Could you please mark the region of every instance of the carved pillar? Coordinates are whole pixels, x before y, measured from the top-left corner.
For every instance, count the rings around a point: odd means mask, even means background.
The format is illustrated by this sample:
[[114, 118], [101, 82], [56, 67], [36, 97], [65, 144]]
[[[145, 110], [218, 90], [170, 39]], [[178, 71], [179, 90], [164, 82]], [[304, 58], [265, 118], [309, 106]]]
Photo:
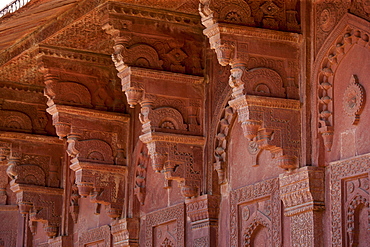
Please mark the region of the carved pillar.
[[220, 200], [219, 196], [211, 195], [203, 195], [196, 198], [186, 200], [186, 204], [187, 216], [189, 216], [191, 223], [193, 242], [193, 246], [217, 246], [218, 232], [218, 222], [219, 206]]
[[323, 246], [322, 216], [322, 212], [325, 208], [324, 203], [325, 198], [324, 191], [324, 168], [306, 166], [301, 168], [290, 174], [280, 174], [280, 197], [284, 204], [285, 208], [285, 215], [291, 217], [291, 236], [292, 246]]

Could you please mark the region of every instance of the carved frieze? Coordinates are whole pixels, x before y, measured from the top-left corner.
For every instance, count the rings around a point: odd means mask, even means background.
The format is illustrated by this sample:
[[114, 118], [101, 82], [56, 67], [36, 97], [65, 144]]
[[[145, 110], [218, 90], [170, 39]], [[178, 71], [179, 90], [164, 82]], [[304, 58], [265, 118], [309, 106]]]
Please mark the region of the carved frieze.
[[94, 244], [100, 246], [107, 247], [111, 246], [111, 233], [109, 225], [105, 225], [100, 227], [83, 232], [78, 236], [78, 246], [88, 246], [92, 244]]
[[222, 1], [202, 0], [200, 3], [200, 14], [202, 18], [202, 22], [210, 25], [213, 23], [208, 19], [212, 16], [213, 22], [234, 24], [278, 30], [300, 32], [300, 11], [298, 1], [243, 1], [239, 0], [227, 1]]
[[203, 195], [196, 198], [186, 200], [186, 208], [187, 216], [191, 218], [192, 226], [196, 228], [203, 227], [211, 225], [217, 225], [218, 216], [219, 212], [219, 206], [220, 200], [219, 196], [207, 195]]

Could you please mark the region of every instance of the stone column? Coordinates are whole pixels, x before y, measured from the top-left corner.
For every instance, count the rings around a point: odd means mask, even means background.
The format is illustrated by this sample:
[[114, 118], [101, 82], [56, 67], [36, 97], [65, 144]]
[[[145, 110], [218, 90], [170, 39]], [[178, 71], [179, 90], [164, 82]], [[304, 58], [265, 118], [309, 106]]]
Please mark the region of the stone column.
[[291, 173], [280, 174], [280, 196], [285, 206], [284, 215], [291, 217], [291, 246], [323, 246], [322, 213], [325, 208], [324, 205], [324, 168], [307, 166], [298, 169]]

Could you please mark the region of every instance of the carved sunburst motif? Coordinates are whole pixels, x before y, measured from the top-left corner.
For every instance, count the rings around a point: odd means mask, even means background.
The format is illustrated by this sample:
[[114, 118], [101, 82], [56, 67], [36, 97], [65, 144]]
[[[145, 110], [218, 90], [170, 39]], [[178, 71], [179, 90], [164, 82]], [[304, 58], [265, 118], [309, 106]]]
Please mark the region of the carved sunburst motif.
[[343, 98], [343, 103], [344, 111], [348, 114], [346, 115], [353, 116], [354, 118], [352, 124], [357, 124], [359, 120], [359, 116], [362, 110], [365, 98], [365, 93], [363, 87], [358, 83], [358, 79], [356, 75], [352, 75], [350, 83], [346, 90], [345, 90]]

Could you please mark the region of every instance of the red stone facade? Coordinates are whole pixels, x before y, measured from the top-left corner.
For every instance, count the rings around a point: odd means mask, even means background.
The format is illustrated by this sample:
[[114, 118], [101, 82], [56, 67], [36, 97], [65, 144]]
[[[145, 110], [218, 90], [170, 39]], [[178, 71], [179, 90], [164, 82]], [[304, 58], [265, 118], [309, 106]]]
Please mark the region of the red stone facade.
[[135, 247], [298, 246], [369, 246], [370, 240], [370, 133], [368, 129], [370, 110], [366, 95], [370, 90], [370, 2], [366, 0], [341, 1], [337, 0], [304, 1], [296, 0], [112, 0], [32, 0], [20, 9], [17, 1], [0, 16], [0, 246], [40, 246], [45, 247], [94, 246]]

